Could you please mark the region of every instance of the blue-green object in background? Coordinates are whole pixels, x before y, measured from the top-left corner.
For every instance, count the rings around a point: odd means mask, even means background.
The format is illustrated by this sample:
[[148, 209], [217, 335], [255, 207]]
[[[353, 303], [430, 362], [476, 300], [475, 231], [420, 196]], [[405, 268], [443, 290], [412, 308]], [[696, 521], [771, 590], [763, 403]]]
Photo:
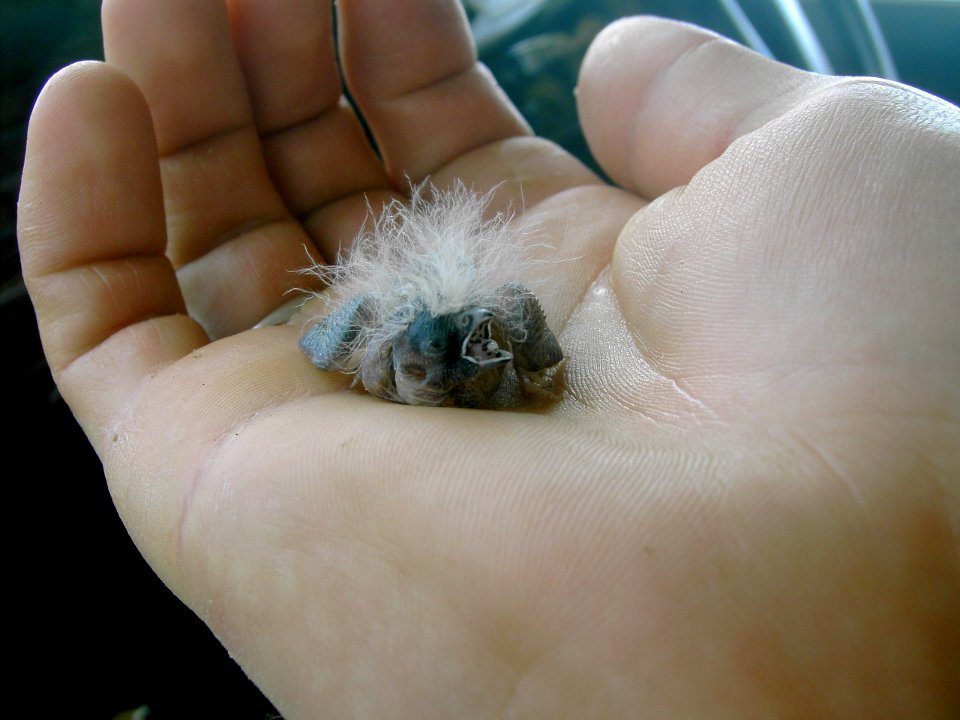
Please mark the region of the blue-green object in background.
[[640, 14], [660, 15], [698, 24], [779, 60], [807, 69], [826, 68], [843, 75], [870, 75], [897, 78], [956, 103], [960, 101], [960, 1], [921, 0], [651, 0], [464, 0], [477, 42], [479, 55], [538, 134], [559, 143], [597, 171], [578, 126], [573, 93], [580, 64], [590, 42], [603, 27], [618, 18]]

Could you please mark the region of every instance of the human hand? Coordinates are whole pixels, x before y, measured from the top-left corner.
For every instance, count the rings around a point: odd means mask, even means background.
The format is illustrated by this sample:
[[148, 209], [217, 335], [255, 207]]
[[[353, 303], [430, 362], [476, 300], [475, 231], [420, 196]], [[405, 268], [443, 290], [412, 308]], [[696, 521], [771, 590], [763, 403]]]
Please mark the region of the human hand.
[[[102, 458], [116, 504], [137, 544], [165, 582], [207, 622], [243, 667], [287, 717], [701, 717], [720, 715], [948, 716], [957, 703], [960, 583], [957, 555], [958, 288], [958, 109], [893, 83], [818, 77], [780, 66], [688, 26], [648, 19], [619, 22], [600, 36], [584, 63], [579, 98], [584, 129], [599, 160], [625, 191], [606, 186], [563, 151], [533, 137], [478, 68], [456, 3], [340, 2], [344, 75], [380, 146], [381, 164], [340, 98], [326, 8], [315, 2], [231, 2], [232, 34], [221, 2], [105, 2], [107, 65], [83, 64], [58, 74], [39, 99], [31, 125], [19, 220], [24, 269], [57, 383]], [[541, 282], [557, 289], [546, 308], [568, 357], [566, 396], [538, 414], [397, 406], [346, 390], [345, 379], [314, 370], [297, 350], [298, 327], [246, 331], [296, 284], [306, 242], [328, 258], [365, 215], [363, 197], [392, 198], [405, 176], [499, 188], [499, 206], [522, 206], [562, 259]]]

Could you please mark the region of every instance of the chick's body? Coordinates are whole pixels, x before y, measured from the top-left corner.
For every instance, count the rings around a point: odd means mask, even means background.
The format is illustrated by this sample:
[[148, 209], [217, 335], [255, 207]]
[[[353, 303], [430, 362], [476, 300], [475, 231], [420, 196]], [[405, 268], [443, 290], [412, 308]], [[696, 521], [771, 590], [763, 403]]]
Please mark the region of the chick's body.
[[343, 297], [323, 319], [305, 331], [299, 346], [317, 368], [357, 374], [369, 394], [407, 404], [473, 407], [490, 406], [508, 365], [512, 365], [522, 387], [543, 390], [545, 372], [563, 360], [562, 351], [533, 292], [512, 279], [524, 266], [517, 235], [508, 230], [506, 218], [482, 219], [487, 200], [458, 185], [427, 202], [416, 187], [409, 206], [394, 204], [373, 224], [372, 231], [358, 237], [349, 255], [333, 267], [316, 269]]
[[[541, 372], [559, 364], [563, 356], [559, 344], [547, 325], [538, 301], [520, 285], [503, 287], [504, 295], [511, 297], [509, 316], [500, 318], [486, 308], [470, 307], [459, 312], [436, 316], [422, 310], [408, 326], [403, 327], [394, 335], [369, 344], [363, 349], [359, 364], [360, 379], [368, 392], [384, 399], [415, 405], [475, 407], [487, 406], [499, 388], [506, 366], [512, 363], [518, 378], [537, 387]], [[316, 366], [329, 370], [342, 369], [344, 360], [351, 355], [352, 341], [366, 311], [366, 303], [362, 299], [348, 303], [309, 329], [301, 339], [301, 348]], [[505, 328], [522, 328], [522, 334], [513, 337]]]

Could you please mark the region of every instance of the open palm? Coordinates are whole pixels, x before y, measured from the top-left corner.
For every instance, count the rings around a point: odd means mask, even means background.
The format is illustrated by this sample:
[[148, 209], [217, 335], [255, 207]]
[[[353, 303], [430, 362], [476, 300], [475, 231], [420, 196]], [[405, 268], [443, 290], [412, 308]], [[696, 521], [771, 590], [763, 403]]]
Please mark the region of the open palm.
[[[33, 114], [21, 202], [22, 257], [49, 359], [59, 386], [100, 455], [118, 508], [137, 544], [161, 577], [204, 619], [250, 675], [288, 717], [670, 717], [823, 715], [950, 714], [960, 678], [960, 573], [956, 552], [960, 354], [958, 324], [958, 109], [901, 86], [815, 76], [786, 68], [692, 27], [647, 18], [622, 22], [603, 32], [586, 59], [578, 95], [584, 129], [599, 160], [623, 189], [607, 186], [563, 150], [533, 136], [479, 65], [457, 2], [339, 2], [340, 58], [349, 89], [377, 144], [375, 153], [340, 86], [328, 4], [314, 0], [109, 0], [103, 4], [107, 63], [72, 66], [51, 80]], [[459, 179], [516, 208], [557, 251], [547, 277], [531, 278], [568, 357], [564, 398], [538, 413], [402, 407], [348, 389], [348, 379], [315, 370], [299, 352], [297, 326], [248, 330], [301, 282], [305, 246], [328, 259], [356, 233], [371, 203], [397, 197], [407, 181], [429, 176], [439, 186]]]

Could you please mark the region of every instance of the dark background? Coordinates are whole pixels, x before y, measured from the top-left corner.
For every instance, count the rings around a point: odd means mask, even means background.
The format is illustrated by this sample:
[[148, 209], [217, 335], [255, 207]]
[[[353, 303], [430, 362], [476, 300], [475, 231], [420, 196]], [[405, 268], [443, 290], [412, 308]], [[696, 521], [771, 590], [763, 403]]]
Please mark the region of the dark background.
[[[98, 0], [0, 0], [0, 324], [9, 340], [2, 354], [6, 378], [12, 382], [13, 407], [4, 444], [10, 459], [5, 477], [12, 576], [6, 587], [14, 605], [10, 632], [27, 636], [8, 653], [21, 670], [6, 692], [18, 713], [103, 719], [148, 704], [152, 718], [230, 717], [258, 719], [275, 716], [275, 711], [232, 661], [204, 625], [159, 582], [136, 551], [112, 507], [98, 461], [54, 387], [43, 358], [32, 312], [20, 275], [15, 236], [15, 212], [29, 111], [45, 79], [59, 68], [78, 59], [102, 58]], [[557, 141], [589, 162], [587, 149], [577, 127], [572, 92], [580, 59], [593, 36], [613, 18], [643, 12], [694, 21], [741, 41], [748, 39], [720, 1], [580, 2], [573, 0], [477, 0], [466, 3], [484, 59], [538, 132]], [[878, 0], [872, 4], [901, 80], [958, 103], [960, 99], [960, 1]], [[838, 74], [882, 74], [851, 3], [806, 1], [803, 6]], [[806, 60], [792, 40], [789, 26], [768, 0], [740, 0], [740, 6], [774, 56], [803, 67]], [[13, 471], [12, 461], [26, 469]]]

